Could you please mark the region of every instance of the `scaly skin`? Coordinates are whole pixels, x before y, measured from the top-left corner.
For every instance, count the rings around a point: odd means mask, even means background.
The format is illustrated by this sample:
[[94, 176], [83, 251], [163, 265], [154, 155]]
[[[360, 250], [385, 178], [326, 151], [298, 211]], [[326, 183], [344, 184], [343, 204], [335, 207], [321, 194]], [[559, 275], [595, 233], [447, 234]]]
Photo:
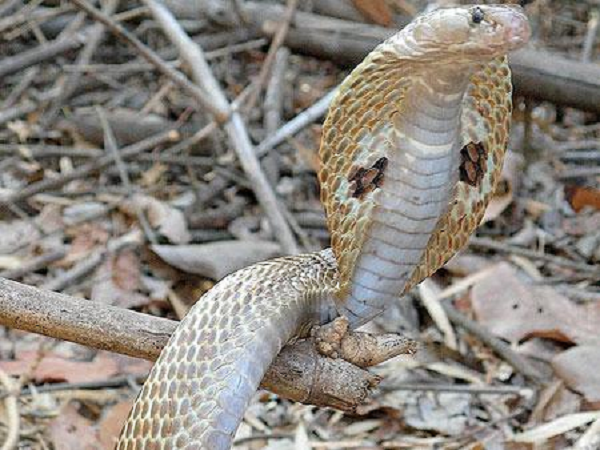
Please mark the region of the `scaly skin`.
[[325, 323], [333, 317], [334, 307], [356, 327], [382, 312], [388, 304], [443, 265], [466, 241], [480, 221], [501, 169], [507, 142], [511, 107], [511, 81], [505, 53], [523, 45], [530, 36], [526, 18], [518, 8], [482, 6], [437, 10], [418, 19], [370, 53], [341, 86], [325, 122], [321, 151], [322, 166], [319, 176], [332, 239], [332, 249], [294, 257], [282, 258], [251, 266], [225, 278], [199, 300], [184, 319], [161, 354], [136, 401], [117, 445], [117, 449], [228, 449], [247, 406], [272, 360], [291, 338], [304, 335], [312, 325]]

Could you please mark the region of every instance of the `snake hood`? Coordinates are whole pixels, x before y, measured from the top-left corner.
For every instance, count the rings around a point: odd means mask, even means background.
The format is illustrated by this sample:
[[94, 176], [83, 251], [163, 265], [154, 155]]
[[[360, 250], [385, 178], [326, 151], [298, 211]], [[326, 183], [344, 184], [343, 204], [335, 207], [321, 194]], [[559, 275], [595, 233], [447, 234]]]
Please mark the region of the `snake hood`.
[[481, 219], [501, 168], [508, 139], [512, 89], [506, 53], [523, 45], [530, 35], [527, 19], [519, 7], [484, 5], [437, 10], [419, 17], [401, 31], [374, 49], [343, 83], [330, 107], [321, 144], [321, 197], [327, 213], [332, 245], [340, 270], [340, 287], [334, 297], [339, 313], [349, 318], [353, 326], [359, 326], [379, 314], [417, 283], [437, 270], [458, 250], [463, 247]]
[[429, 56], [441, 62], [448, 61], [455, 63], [465, 60], [477, 60], [506, 54], [507, 52], [521, 47], [530, 38], [530, 30], [527, 18], [519, 6], [481, 6], [442, 8], [418, 17], [400, 32], [390, 39], [389, 43], [395, 46], [399, 55], [411, 57]]

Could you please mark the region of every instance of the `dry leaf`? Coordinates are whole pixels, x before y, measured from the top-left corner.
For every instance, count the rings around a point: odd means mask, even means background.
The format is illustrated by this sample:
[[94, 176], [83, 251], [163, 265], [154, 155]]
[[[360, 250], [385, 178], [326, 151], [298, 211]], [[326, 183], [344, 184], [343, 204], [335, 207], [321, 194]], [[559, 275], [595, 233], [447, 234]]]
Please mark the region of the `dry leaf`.
[[482, 222], [483, 223], [497, 219], [508, 206], [512, 203], [514, 195], [519, 186], [522, 176], [524, 161], [522, 156], [511, 152], [507, 152], [500, 179], [494, 191], [488, 206], [485, 212]]
[[204, 276], [215, 280], [219, 280], [231, 273], [255, 263], [280, 255], [280, 250], [277, 244], [267, 241], [222, 241], [199, 245], [174, 246], [154, 245], [151, 249], [166, 262], [183, 271]]
[[96, 272], [95, 279], [91, 293], [91, 300], [102, 303], [128, 308], [139, 307], [148, 304], [150, 300], [147, 296], [141, 294], [139, 291], [141, 287], [141, 269], [138, 257], [132, 250], [126, 250], [109, 256], [99, 268]]
[[361, 13], [364, 17], [377, 24], [388, 27], [393, 25], [393, 17], [390, 9], [385, 0], [353, 0], [354, 5]]
[[[50, 355], [43, 358], [32, 375], [33, 379], [38, 383], [51, 382], [69, 382], [73, 383], [105, 380], [120, 373], [117, 363], [111, 357], [104, 353], [100, 353], [93, 361], [74, 361], [55, 355]], [[16, 355], [17, 360], [11, 361], [0, 361], [0, 368], [10, 375], [19, 375], [29, 372], [38, 358], [38, 352], [21, 352]]]
[[586, 207], [590, 207], [600, 211], [600, 190], [590, 187], [585, 187], [573, 185], [567, 185], [564, 189], [567, 200], [575, 212], [579, 212]]
[[432, 430], [452, 436], [459, 436], [464, 432], [468, 423], [468, 419], [471, 414], [470, 397], [465, 394], [443, 393], [439, 394], [427, 393], [418, 396], [415, 402], [410, 402], [406, 407], [404, 418], [407, 424], [412, 427], [421, 430]]
[[[128, 145], [137, 142], [150, 136], [176, 127], [175, 123], [155, 114], [143, 114], [136, 110], [124, 108], [121, 108], [106, 112], [107, 119], [119, 145]], [[104, 142], [104, 133], [96, 111], [94, 110], [81, 110], [70, 115], [68, 119], [60, 122], [59, 127], [65, 129], [75, 132], [87, 141], [101, 146]]]
[[583, 394], [588, 402], [596, 402], [600, 401], [600, 360], [600, 347], [588, 345], [577, 346], [567, 350], [556, 356], [552, 361], [552, 365], [557, 375], [570, 387], [574, 390]]
[[9, 254], [24, 246], [34, 243], [40, 236], [38, 229], [29, 222], [20, 220], [9, 222], [4, 222], [0, 221], [0, 254]]
[[471, 294], [473, 308], [479, 321], [494, 334], [513, 342], [517, 342], [530, 337], [543, 337], [565, 342], [600, 345], [600, 330], [597, 325], [600, 320], [600, 308], [594, 304], [588, 307], [578, 306], [549, 287], [538, 287], [525, 284], [519, 279], [515, 270], [507, 263], [498, 263], [497, 269], [488, 271], [488, 276], [482, 278], [474, 286]]
[[132, 399], [118, 403], [111, 407], [99, 424], [99, 437], [103, 450], [113, 450], [115, 447], [121, 431], [131, 409], [133, 403]]
[[180, 210], [173, 207], [152, 197], [141, 195], [135, 195], [121, 207], [130, 215], [135, 216], [137, 211], [143, 211], [147, 216], [152, 227], [156, 229], [171, 242], [177, 244], [184, 244], [190, 241], [191, 238], [184, 215]]
[[109, 234], [101, 224], [92, 222], [87, 222], [72, 229], [69, 233], [72, 237], [72, 241], [67, 254], [58, 264], [62, 267], [70, 267], [76, 262], [88, 257], [96, 248], [100, 246], [104, 247], [110, 236]]
[[54, 443], [54, 448], [64, 450], [101, 450], [102, 448], [95, 429], [90, 421], [78, 413], [75, 405], [69, 404], [64, 409], [58, 417], [51, 422], [48, 428], [49, 439]]

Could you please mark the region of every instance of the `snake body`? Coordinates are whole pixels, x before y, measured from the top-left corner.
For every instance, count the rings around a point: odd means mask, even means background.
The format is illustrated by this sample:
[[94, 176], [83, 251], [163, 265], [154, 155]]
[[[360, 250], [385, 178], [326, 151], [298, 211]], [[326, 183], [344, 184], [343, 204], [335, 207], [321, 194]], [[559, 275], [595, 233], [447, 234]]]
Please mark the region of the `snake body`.
[[417, 283], [436, 271], [464, 244], [481, 219], [500, 172], [508, 138], [512, 89], [506, 53], [525, 44], [529, 36], [528, 20], [518, 8], [503, 6], [481, 6], [441, 9], [415, 19], [410, 25], [374, 49], [341, 85], [326, 118], [320, 152], [322, 163], [319, 175], [333, 249], [259, 263], [228, 276], [205, 294], [184, 318], [154, 366], [135, 403], [120, 437], [117, 449], [227, 449], [264, 374], [279, 351], [292, 338], [305, 335], [311, 326], [328, 322], [337, 315], [346, 316], [354, 328], [370, 320]]

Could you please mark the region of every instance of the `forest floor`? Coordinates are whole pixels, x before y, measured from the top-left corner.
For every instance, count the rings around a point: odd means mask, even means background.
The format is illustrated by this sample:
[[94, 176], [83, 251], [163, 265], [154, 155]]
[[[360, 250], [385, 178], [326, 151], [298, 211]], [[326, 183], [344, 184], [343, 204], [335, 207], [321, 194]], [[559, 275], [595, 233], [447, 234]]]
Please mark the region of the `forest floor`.
[[[75, 4], [97, 4], [83, 0], [5, 0], [0, 3], [0, 278], [177, 321], [217, 280], [239, 268], [274, 256], [322, 249], [330, 245], [317, 180], [319, 142], [329, 94], [373, 46], [428, 6], [423, 0], [315, 0], [311, 2], [165, 1], [187, 34], [201, 46], [225, 99], [236, 104], [244, 122], [234, 131], [217, 126], [220, 93], [199, 90], [188, 63], [169, 38], [169, 24], [155, 19], [150, 1], [101, 0], [111, 29], [93, 19]], [[384, 380], [356, 414], [302, 405], [260, 390], [236, 436], [236, 449], [529, 449], [600, 449], [600, 148], [600, 109], [576, 96], [570, 99], [549, 90], [531, 99], [517, 83], [509, 150], [502, 178], [482, 224], [466, 249], [367, 328], [372, 332], [400, 332], [419, 342], [417, 354], [397, 357], [370, 370]], [[0, 441], [8, 449], [111, 449], [151, 362], [0, 326]], [[533, 28], [532, 48], [599, 70], [600, 43], [597, 39], [600, 9], [597, 1], [536, 0], [525, 6]], [[112, 29], [117, 25], [146, 45], [137, 48]], [[249, 136], [254, 148], [232, 143], [241, 133]], [[248, 170], [257, 159], [265, 178]], [[552, 68], [552, 55], [543, 63]]]

